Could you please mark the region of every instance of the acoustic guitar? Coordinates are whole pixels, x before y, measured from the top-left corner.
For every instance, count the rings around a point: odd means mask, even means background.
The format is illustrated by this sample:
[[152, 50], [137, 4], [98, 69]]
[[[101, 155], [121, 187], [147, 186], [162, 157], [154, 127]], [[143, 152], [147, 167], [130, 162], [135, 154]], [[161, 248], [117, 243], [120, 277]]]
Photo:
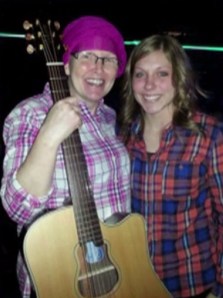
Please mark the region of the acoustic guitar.
[[[127, 215], [117, 221], [118, 215], [114, 215], [112, 221], [104, 223], [99, 220], [91, 189], [84, 155], [78, 129], [62, 143], [63, 151], [72, 205], [55, 210], [43, 215], [31, 224], [24, 237], [23, 246], [24, 257], [37, 297], [42, 298], [97, 298], [101, 297], [122, 298], [167, 298], [171, 296], [154, 271], [149, 256], [144, 218], [140, 215], [134, 214]], [[39, 48], [43, 49], [48, 70], [52, 94], [55, 102], [69, 95], [69, 91], [63, 65], [57, 58], [57, 51], [54, 40], [54, 30], [50, 21], [43, 26], [37, 19], [36, 25], [40, 30], [34, 39], [39, 38], [43, 44]], [[35, 27], [26, 22], [25, 28]], [[28, 39], [33, 41], [33, 37], [29, 34]], [[54, 28], [58, 29], [59, 26], [56, 22]], [[32, 52], [29, 44], [29, 52]]]

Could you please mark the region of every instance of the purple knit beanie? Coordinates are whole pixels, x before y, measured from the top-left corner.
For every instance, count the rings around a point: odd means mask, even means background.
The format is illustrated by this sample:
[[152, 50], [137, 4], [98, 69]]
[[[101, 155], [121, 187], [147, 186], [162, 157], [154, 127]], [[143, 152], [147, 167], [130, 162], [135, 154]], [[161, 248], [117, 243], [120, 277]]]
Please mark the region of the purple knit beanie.
[[63, 56], [63, 61], [65, 65], [69, 61], [71, 53], [76, 52], [88, 50], [102, 50], [109, 51], [115, 54], [119, 62], [119, 66], [117, 76], [118, 77], [122, 75], [124, 71], [126, 64], [127, 56], [124, 44], [124, 40], [121, 34], [115, 26], [103, 18], [95, 16], [83, 16], [73, 21], [67, 25], [63, 32], [62, 37], [62, 42], [65, 48], [65, 52]]

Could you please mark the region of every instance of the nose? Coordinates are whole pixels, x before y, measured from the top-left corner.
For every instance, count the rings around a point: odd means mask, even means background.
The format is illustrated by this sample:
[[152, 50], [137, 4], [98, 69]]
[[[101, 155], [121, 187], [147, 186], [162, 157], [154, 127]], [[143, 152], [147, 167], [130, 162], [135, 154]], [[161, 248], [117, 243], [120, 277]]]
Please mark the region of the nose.
[[101, 60], [101, 64], [104, 65], [104, 62], [105, 58], [103, 57], [99, 57], [97, 56], [95, 60], [95, 64], [98, 64], [98, 60], [100, 62]]
[[97, 70], [100, 71], [102, 70], [104, 65], [104, 61], [101, 57], [97, 57], [97, 59], [95, 61], [95, 65], [94, 65]]
[[145, 88], [148, 89], [152, 89], [155, 85], [155, 78], [152, 76], [148, 76], [145, 81]]

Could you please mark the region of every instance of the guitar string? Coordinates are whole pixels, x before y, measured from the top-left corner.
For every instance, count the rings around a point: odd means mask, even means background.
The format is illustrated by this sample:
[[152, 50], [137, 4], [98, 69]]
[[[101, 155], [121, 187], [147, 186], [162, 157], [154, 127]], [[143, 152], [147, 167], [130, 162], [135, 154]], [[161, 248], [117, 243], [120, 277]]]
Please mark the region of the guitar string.
[[[58, 94], [58, 97], [60, 93], [59, 101], [60, 100], [69, 94], [64, 94], [65, 92], [66, 89], [68, 93], [68, 89], [64, 87], [64, 80], [59, 80], [57, 79], [61, 78], [60, 66], [56, 67], [52, 67], [48, 67], [51, 79], [51, 84], [57, 86], [56, 90], [61, 91]], [[50, 50], [46, 39], [46, 35], [42, 29], [42, 34], [43, 34], [42, 38], [43, 42], [45, 45], [45, 50], [46, 60], [48, 61], [52, 61], [57, 62], [57, 56], [56, 51], [54, 46], [52, 47], [53, 49], [53, 53], [54, 59], [50, 59]], [[71, 143], [72, 138], [68, 138], [69, 147], [73, 150], [74, 155], [77, 156], [76, 147], [77, 146], [73, 146], [72, 141]], [[90, 292], [93, 293], [93, 298], [94, 296], [95, 291], [91, 290], [92, 286], [92, 285], [91, 281], [88, 286]], [[96, 281], [98, 285], [98, 288], [105, 285], [101, 284], [100, 280], [96, 278]], [[86, 250], [82, 256], [82, 259], [85, 260]], [[81, 170], [79, 168], [75, 168], [78, 173], [81, 173]], [[84, 190], [86, 197], [88, 197], [87, 195], [87, 191], [85, 187]], [[84, 181], [84, 185], [88, 185], [88, 181]], [[73, 164], [72, 160], [69, 160], [69, 164]], [[53, 94], [55, 95], [55, 99], [58, 100], [57, 95], [56, 97], [57, 94]], [[86, 262], [84, 262], [86, 267], [89, 267]], [[79, 184], [78, 182], [77, 185], [82, 185], [79, 180]], [[51, 44], [54, 45], [54, 41], [51, 41]], [[51, 39], [52, 38], [53, 34], [50, 34]], [[84, 179], [87, 180], [85, 176], [83, 176]], [[88, 270], [85, 271], [88, 273]], [[79, 163], [76, 164], [79, 165]]]
[[[63, 94], [65, 93], [65, 89], [63, 85], [61, 80], [57, 80], [61, 77], [60, 75], [60, 71], [59, 67], [53, 67], [53, 63], [50, 68], [49, 63], [48, 65], [48, 69], [50, 76], [50, 83], [51, 87], [53, 87], [51, 91], [53, 92], [53, 98], [55, 102], [61, 99], [68, 94]], [[51, 34], [46, 34], [47, 32], [46, 33], [44, 29], [39, 23], [42, 34], [42, 36], [41, 36], [44, 46], [44, 52], [46, 60], [46, 61], [50, 62], [54, 62], [54, 63], [58, 61], [55, 49], [54, 43], [55, 42], [51, 40], [51, 44], [52, 46], [50, 47], [47, 41], [47, 36], [51, 38], [52, 38], [52, 34], [50, 29], [49, 27], [50, 33]], [[89, 283], [88, 287], [90, 292], [92, 291], [91, 288], [91, 284]], [[84, 261], [85, 257], [82, 253], [82, 261], [83, 259]], [[53, 91], [56, 90], [60, 92], [56, 93]], [[53, 50], [53, 55], [51, 52], [51, 47]], [[75, 147], [76, 146], [70, 146], [71, 149]], [[86, 262], [82, 262], [85, 266], [86, 266]], [[87, 272], [89, 271], [85, 269], [86, 273]], [[57, 88], [53, 88], [57, 86]]]

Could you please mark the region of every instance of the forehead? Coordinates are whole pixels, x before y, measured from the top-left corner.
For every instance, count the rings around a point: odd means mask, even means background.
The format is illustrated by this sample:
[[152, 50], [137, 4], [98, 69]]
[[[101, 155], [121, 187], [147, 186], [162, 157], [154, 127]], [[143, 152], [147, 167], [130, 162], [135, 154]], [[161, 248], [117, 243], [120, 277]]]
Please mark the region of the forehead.
[[165, 67], [168, 68], [172, 68], [172, 65], [165, 54], [162, 50], [159, 50], [152, 52], [144, 56], [136, 62], [135, 67], [146, 68], [150, 67], [155, 68]]

